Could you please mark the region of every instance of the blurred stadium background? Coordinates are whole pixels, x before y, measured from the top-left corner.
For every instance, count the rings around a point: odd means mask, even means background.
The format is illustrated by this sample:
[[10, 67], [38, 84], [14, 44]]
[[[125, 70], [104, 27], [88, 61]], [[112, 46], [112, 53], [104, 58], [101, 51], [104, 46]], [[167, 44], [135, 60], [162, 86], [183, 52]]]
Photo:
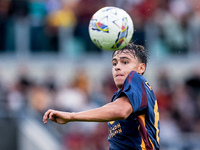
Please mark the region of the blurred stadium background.
[[200, 144], [200, 36], [200, 0], [112, 0], [101, 0], [97, 1], [89, 0], [0, 0], [0, 150], [103, 150], [108, 149], [108, 145], [107, 139], [108, 131], [106, 123], [70, 123], [66, 125], [60, 125], [50, 122], [46, 125], [43, 125], [42, 120], [43, 113], [50, 108], [67, 111], [79, 111], [101, 106], [110, 101], [113, 93], [116, 89], [112, 80], [111, 71], [111, 52], [106, 52], [101, 50], [94, 46], [89, 37], [88, 30], [89, 21], [92, 15], [99, 9], [104, 6], [116, 6], [124, 9], [129, 13], [133, 20], [135, 28], [135, 32], [132, 41], [138, 44], [142, 44], [149, 50], [150, 56], [149, 62], [145, 76], [155, 91], [158, 100], [160, 112], [161, 130], [160, 137], [161, 150], [200, 150]]

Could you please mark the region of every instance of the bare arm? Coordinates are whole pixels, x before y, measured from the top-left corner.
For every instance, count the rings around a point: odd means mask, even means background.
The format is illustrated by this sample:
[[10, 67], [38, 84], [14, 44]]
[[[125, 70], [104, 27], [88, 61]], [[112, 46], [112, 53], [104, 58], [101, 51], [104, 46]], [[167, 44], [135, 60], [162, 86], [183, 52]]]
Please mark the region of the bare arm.
[[62, 124], [63, 124], [74, 121], [78, 121], [97, 122], [106, 122], [110, 121], [126, 119], [132, 112], [133, 110], [131, 105], [130, 102], [127, 97], [124, 96], [119, 98], [115, 101], [107, 104], [103, 106], [98, 108], [85, 111], [81, 112], [74, 113], [64, 112], [52, 110], [51, 109], [49, 110], [44, 114], [43, 121], [46, 125], [47, 122], [47, 119], [49, 119], [57, 123]]

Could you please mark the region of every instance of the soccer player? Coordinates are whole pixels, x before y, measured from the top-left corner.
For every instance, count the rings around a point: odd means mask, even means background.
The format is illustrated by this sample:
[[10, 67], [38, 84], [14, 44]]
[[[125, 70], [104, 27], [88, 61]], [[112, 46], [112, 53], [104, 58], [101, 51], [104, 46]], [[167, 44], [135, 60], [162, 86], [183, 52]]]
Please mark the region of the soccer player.
[[159, 115], [158, 107], [156, 98], [152, 89], [148, 82], [147, 82], [143, 76], [146, 69], [147, 61], [147, 52], [143, 46], [132, 44], [134, 43], [129, 43], [127, 46], [120, 50], [114, 51], [112, 58], [112, 72], [114, 81], [118, 89], [117, 93], [114, 94], [111, 102], [101, 107], [94, 109], [75, 113], [58, 111], [50, 109], [44, 114], [43, 121], [46, 125], [48, 119], [57, 123], [61, 124], [65, 124], [69, 122], [76, 121], [101, 122], [108, 122], [109, 130], [109, 135], [108, 139], [110, 143], [110, 150], [159, 150], [159, 136], [160, 132]]

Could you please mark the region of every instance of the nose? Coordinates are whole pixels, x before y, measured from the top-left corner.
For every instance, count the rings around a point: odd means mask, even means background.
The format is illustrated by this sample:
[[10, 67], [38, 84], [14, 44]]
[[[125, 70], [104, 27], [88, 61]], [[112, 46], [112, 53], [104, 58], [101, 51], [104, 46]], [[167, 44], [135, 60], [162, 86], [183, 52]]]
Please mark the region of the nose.
[[121, 70], [121, 67], [119, 63], [115, 66], [114, 70], [115, 68], [115, 71], [117, 71]]

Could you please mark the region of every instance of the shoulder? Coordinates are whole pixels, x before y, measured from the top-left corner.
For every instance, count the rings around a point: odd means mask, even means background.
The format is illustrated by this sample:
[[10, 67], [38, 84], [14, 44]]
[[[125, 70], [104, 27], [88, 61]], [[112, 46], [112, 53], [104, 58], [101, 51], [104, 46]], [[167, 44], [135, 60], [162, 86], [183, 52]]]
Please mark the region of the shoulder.
[[125, 85], [128, 84], [137, 84], [135, 85], [140, 84], [145, 81], [145, 78], [141, 75], [139, 74], [135, 71], [131, 71], [127, 77], [124, 83]]
[[124, 91], [133, 93], [136, 92], [135, 94], [139, 92], [142, 92], [140, 91], [144, 88], [143, 87], [145, 81], [143, 77], [142, 79], [143, 76], [134, 71], [131, 71], [127, 77], [121, 90], [119, 91], [122, 92], [126, 92]]

